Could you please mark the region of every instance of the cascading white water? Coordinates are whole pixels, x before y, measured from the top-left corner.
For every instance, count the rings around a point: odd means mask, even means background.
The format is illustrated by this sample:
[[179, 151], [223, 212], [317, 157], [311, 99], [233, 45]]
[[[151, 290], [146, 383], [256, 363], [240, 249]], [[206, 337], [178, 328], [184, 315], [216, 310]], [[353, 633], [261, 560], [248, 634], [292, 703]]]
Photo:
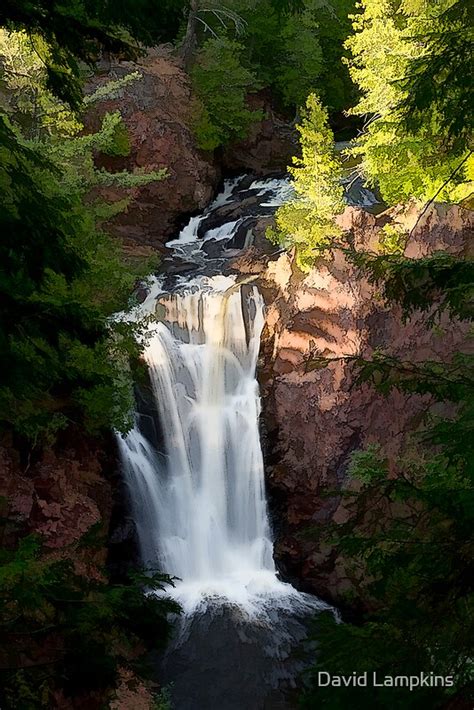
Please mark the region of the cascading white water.
[[137, 427], [124, 439], [120, 439], [122, 455], [132, 490], [136, 517], [144, 561], [181, 579], [175, 593], [187, 611], [192, 610], [204, 599], [219, 596], [250, 609], [258, 597], [297, 594], [291, 586], [277, 581], [265, 498], [263, 464], [258, 425], [260, 402], [255, 373], [264, 318], [262, 298], [255, 286], [238, 286], [232, 277], [219, 277], [203, 277], [170, 294], [163, 294], [156, 300], [160, 321], [151, 326], [151, 337], [145, 354], [163, 432], [164, 456], [158, 453]]

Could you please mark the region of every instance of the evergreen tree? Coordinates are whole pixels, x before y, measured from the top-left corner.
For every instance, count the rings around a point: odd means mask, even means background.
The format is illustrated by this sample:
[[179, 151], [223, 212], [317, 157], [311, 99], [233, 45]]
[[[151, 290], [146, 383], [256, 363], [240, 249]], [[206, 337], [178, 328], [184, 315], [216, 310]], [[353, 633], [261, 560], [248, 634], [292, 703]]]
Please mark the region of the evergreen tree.
[[[366, 128], [352, 150], [353, 155], [362, 157], [361, 170], [372, 185], [378, 185], [385, 200], [392, 204], [413, 197], [426, 201], [437, 194], [439, 200], [458, 202], [469, 196], [472, 191], [474, 159], [469, 147], [469, 121], [461, 132], [452, 121], [457, 110], [463, 117], [466, 113], [466, 86], [470, 81], [464, 74], [462, 78], [447, 70], [447, 63], [459, 41], [465, 49], [472, 39], [467, 13], [454, 14], [455, 5], [449, 0], [434, 4], [425, 0], [399, 3], [395, 0], [362, 0], [362, 14], [355, 16], [353, 22], [355, 34], [346, 41], [351, 54], [350, 71], [363, 96], [352, 113], [366, 118]], [[459, 140], [453, 143], [449, 140], [452, 131], [458, 132]], [[409, 112], [418, 106], [411, 118]]]
[[207, 150], [211, 150], [230, 141], [245, 137], [251, 124], [261, 117], [261, 112], [249, 109], [246, 102], [247, 95], [256, 90], [259, 86], [255, 76], [249, 69], [244, 67], [241, 58], [245, 47], [234, 41], [223, 38], [208, 39], [198, 54], [191, 73], [194, 85], [201, 104], [197, 111], [196, 122], [196, 133], [200, 147]]
[[[93, 170], [93, 150], [100, 144], [116, 145], [122, 131], [119, 115], [106, 118], [101, 138], [77, 136], [79, 124], [59, 98], [76, 107], [83, 104], [79, 60], [91, 63], [102, 48], [119, 51], [130, 57], [139, 53], [138, 41], [151, 44], [178, 25], [180, 4], [170, 0], [157, 8], [148, 0], [138, 3], [92, 4], [88, 2], [7, 2], [0, 8], [0, 25], [7, 29], [26, 32], [30, 54], [25, 53], [24, 34], [14, 35], [13, 57], [3, 52], [3, 83], [8, 92], [9, 84], [23, 80], [21, 99], [3, 95], [4, 107], [18, 125], [14, 126], [2, 111], [0, 115], [0, 135], [2, 203], [0, 213], [2, 270], [1, 275], [0, 350], [2, 379], [0, 389], [2, 425], [11, 428], [33, 441], [79, 419], [92, 429], [109, 426], [127, 429], [132, 400], [126, 353], [137, 354], [130, 326], [109, 321], [111, 311], [123, 305], [123, 295], [130, 289], [135, 277], [124, 268], [110, 242], [96, 227], [101, 212], [86, 200], [93, 181], [116, 179]], [[23, 78], [14, 64], [22, 61], [28, 70]], [[60, 141], [68, 131], [75, 135], [70, 144]], [[59, 133], [51, 130], [54, 122], [60, 125]], [[117, 176], [129, 185], [129, 176]]]
[[405, 126], [410, 132], [421, 129], [426, 119], [426, 112], [434, 114], [444, 137], [446, 148], [457, 150], [461, 153], [471, 146], [474, 127], [474, 115], [472, 109], [472, 98], [474, 91], [474, 79], [472, 69], [472, 57], [474, 53], [474, 11], [470, 0], [456, 0], [446, 5], [438, 5], [435, 23], [424, 10], [424, 5], [419, 6], [422, 21], [416, 37], [417, 43], [423, 45], [425, 51], [411, 60], [403, 82], [405, 97], [401, 102], [399, 108]]
[[341, 168], [334, 151], [334, 141], [332, 132], [328, 125], [327, 112], [315, 94], [311, 94], [302, 113], [302, 119], [297, 128], [300, 135], [301, 157], [293, 157], [293, 167], [289, 168], [296, 197], [280, 207], [276, 214], [276, 230], [267, 234], [272, 240], [287, 247], [296, 247], [297, 264], [304, 270], [309, 269], [319, 253], [330, 247], [337, 238], [342, 234], [335, 222], [335, 216], [343, 210], [343, 190], [340, 183], [341, 177]]
[[[139, 351], [133, 340], [133, 328], [107, 320], [114, 311], [124, 307], [138, 275], [122, 262], [118, 248], [97, 225], [106, 213], [111, 214], [124, 207], [124, 203], [105, 207], [89, 198], [91, 188], [100, 184], [136, 185], [163, 178], [162, 172], [148, 175], [112, 174], [94, 168], [94, 151], [114, 152], [124, 126], [119, 113], [107, 115], [98, 134], [82, 135], [80, 117], [47, 89], [47, 71], [23, 32], [11, 33], [0, 31], [0, 60], [5, 69], [4, 89], [5, 105], [15, 123], [0, 118], [0, 133], [3, 157], [0, 172], [3, 199], [0, 214], [3, 239], [0, 249], [2, 255], [0, 325], [0, 423], [35, 442], [45, 435], [52, 437], [56, 430], [80, 419], [91, 431], [110, 426], [123, 430], [127, 429], [132, 403], [132, 387], [126, 364], [129, 355], [135, 357]], [[129, 78], [109, 86], [109, 92], [122, 90]], [[87, 97], [89, 105], [104, 94], [103, 89], [98, 96]], [[30, 138], [25, 141], [20, 132], [21, 128]]]
[[[185, 4], [184, 0], [162, 0], [158, 3], [153, 0], [124, 0], [108, 3], [85, 0], [65, 0], [60, 3], [53, 3], [48, 0], [3, 0], [0, 9], [0, 26], [12, 30], [24, 30], [31, 34], [31, 42], [46, 65], [49, 88], [57, 95], [78, 107], [82, 102], [80, 61], [92, 66], [100, 51], [104, 49], [131, 58], [137, 57], [142, 51], [141, 46], [152, 46], [161, 40], [172, 39], [177, 33]], [[43, 47], [38, 38], [44, 40], [47, 51], [43, 53]]]

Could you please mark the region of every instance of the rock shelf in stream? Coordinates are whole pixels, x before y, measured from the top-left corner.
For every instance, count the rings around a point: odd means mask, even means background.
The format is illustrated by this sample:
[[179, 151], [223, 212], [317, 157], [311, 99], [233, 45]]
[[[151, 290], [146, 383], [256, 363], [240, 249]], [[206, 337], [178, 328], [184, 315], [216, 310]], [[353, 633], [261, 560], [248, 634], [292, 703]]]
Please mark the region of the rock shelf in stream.
[[[166, 275], [166, 288], [172, 287], [177, 274], [194, 272], [198, 274], [204, 273], [209, 276], [221, 274], [227, 261], [243, 250], [253, 246], [260, 231], [259, 225], [271, 221], [277, 207], [291, 196], [292, 190], [288, 177], [284, 175], [257, 180], [253, 177], [245, 175], [225, 181], [222, 191], [202, 214], [192, 217], [189, 222], [181, 231], [177, 238], [166, 244], [170, 252], [163, 260], [163, 270]], [[269, 243], [265, 244], [264, 250], [268, 251]]]

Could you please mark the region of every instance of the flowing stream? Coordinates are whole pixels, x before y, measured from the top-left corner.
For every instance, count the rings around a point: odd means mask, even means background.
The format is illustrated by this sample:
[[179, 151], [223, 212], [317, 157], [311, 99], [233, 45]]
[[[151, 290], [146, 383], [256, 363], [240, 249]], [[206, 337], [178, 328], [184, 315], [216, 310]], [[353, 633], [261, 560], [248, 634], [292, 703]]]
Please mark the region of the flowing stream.
[[[299, 592], [279, 579], [273, 558], [273, 542], [266, 501], [263, 462], [259, 432], [260, 402], [256, 371], [264, 313], [263, 299], [253, 283], [239, 284], [235, 276], [223, 276], [221, 272], [226, 259], [247, 245], [254, 216], [270, 214], [289, 195], [287, 179], [252, 182], [242, 178], [227, 182], [223, 192], [202, 216], [194, 217], [171, 244], [168, 276], [156, 279], [148, 296], [136, 314], [151, 316], [146, 356], [157, 423], [153, 434], [144, 424], [145, 414], [137, 410], [135, 427], [127, 437], [119, 439], [124, 471], [128, 482], [143, 562], [179, 578], [171, 593], [184, 608], [176, 636], [161, 664], [160, 680], [173, 683], [173, 699], [176, 710], [252, 710], [293, 707], [281, 689], [291, 684], [300, 667], [291, 654], [306, 633], [305, 618], [328, 606], [314, 597]], [[236, 200], [242, 203], [237, 215], [230, 209]], [[221, 223], [216, 223], [216, 214], [221, 214]]]

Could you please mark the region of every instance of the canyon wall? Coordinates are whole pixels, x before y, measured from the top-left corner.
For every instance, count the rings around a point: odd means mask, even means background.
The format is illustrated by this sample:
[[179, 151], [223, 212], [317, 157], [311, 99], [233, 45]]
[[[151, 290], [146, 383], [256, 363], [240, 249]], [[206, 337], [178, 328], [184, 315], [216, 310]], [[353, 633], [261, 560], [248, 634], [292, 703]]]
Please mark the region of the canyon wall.
[[[0, 443], [0, 496], [3, 500], [3, 516], [15, 522], [16, 530], [6, 530], [8, 535], [35, 533], [40, 534], [47, 549], [59, 555], [72, 555], [79, 566], [78, 573], [87, 575], [87, 564], [91, 569], [105, 564], [107, 553], [106, 543], [112, 506], [112, 490], [110, 478], [115, 467], [115, 456], [111, 441], [94, 439], [76, 430], [71, 429], [60, 435], [56, 445], [38, 452], [32, 449], [25, 460], [20, 453], [20, 449], [13, 445], [6, 435]], [[104, 545], [96, 547], [92, 557], [89, 550], [82, 560], [74, 547], [92, 526], [99, 526]]]
[[[29, 534], [39, 535], [42, 543], [42, 560], [71, 562], [76, 576], [92, 582], [103, 582], [106, 566], [117, 581], [122, 581], [124, 572], [134, 560], [137, 552], [133, 549], [134, 535], [130, 528], [131, 522], [120, 505], [126, 498], [117, 468], [117, 451], [112, 437], [92, 437], [71, 426], [67, 431], [61, 432], [55, 445], [38, 450], [34, 448], [23, 452], [6, 434], [0, 441], [0, 517], [4, 521], [0, 527], [1, 545], [6, 549], [14, 549], [20, 539]], [[117, 689], [89, 690], [73, 697], [66, 695], [59, 689], [54, 689], [49, 699], [51, 706], [67, 710], [87, 708], [93, 710], [109, 707], [113, 710], [148, 710], [154, 703], [149, 687], [130, 670], [120, 667]], [[24, 636], [28, 645], [22, 650], [22, 640], [19, 636], [13, 642], [13, 659], [23, 658], [24, 668], [53, 665], [64, 641], [52, 625], [52, 633], [39, 636], [39, 644], [32, 643], [33, 635]], [[3, 667], [11, 661], [10, 648], [4, 647], [0, 655], [0, 663]], [[128, 651], [132, 659], [136, 649], [132, 647]], [[113, 534], [110, 540], [109, 533], [111, 526]]]
[[[275, 260], [249, 253], [236, 263], [240, 273], [256, 275], [267, 304], [267, 315], [261, 354], [261, 378], [267, 483], [274, 513], [276, 537], [276, 556], [283, 573], [303, 583], [307, 589], [341, 603], [359, 582], [335, 548], [304, 537], [303, 533], [317, 523], [344, 522], [349, 514], [340, 496], [325, 496], [329, 490], [358, 489], [346, 476], [351, 453], [373, 443], [379, 444], [392, 463], [401, 451], [407, 433], [416, 428], [430, 404], [429, 397], [415, 394], [407, 396], [394, 389], [387, 397], [377, 394], [369, 384], [358, 385], [353, 364], [336, 358], [358, 355], [368, 359], [378, 349], [395, 356], [413, 361], [445, 359], [457, 349], [467, 348], [466, 325], [443, 317], [437, 328], [430, 330], [426, 327], [427, 314], [416, 313], [405, 323], [397, 306], [383, 304], [377, 289], [347, 260], [341, 251], [336, 251], [331, 258], [319, 260], [308, 274], [299, 273], [291, 254], [283, 253]], [[474, 222], [473, 213], [454, 207], [437, 206], [417, 228], [407, 244], [406, 255], [415, 259], [440, 249], [457, 254], [466, 251]], [[341, 222], [357, 249], [376, 249], [381, 227], [388, 222], [404, 220], [409, 229], [418, 213], [413, 209], [403, 217], [393, 210], [378, 217], [350, 206], [341, 217]], [[374, 509], [374, 520], [384, 512]], [[328, 359], [322, 365], [314, 357]]]
[[[98, 156], [98, 164], [111, 172], [140, 169], [150, 171], [166, 168], [168, 172], [166, 179], [131, 190], [132, 201], [126, 211], [117, 216], [110, 224], [111, 232], [137, 253], [137, 247], [151, 247], [157, 250], [175, 233], [187, 215], [203, 209], [210, 201], [220, 177], [220, 172], [214, 163], [212, 156], [199, 151], [191, 129], [194, 103], [189, 77], [166, 47], [152, 50], [139, 62], [101, 62], [94, 77], [88, 84], [87, 91], [92, 92], [110, 82], [133, 72], [138, 72], [141, 77], [123, 88], [116, 98], [100, 101], [87, 116], [87, 130], [97, 130], [105, 112], [120, 111], [127, 129], [130, 145], [129, 156]], [[106, 198], [121, 199], [125, 193], [116, 187], [101, 191]]]

